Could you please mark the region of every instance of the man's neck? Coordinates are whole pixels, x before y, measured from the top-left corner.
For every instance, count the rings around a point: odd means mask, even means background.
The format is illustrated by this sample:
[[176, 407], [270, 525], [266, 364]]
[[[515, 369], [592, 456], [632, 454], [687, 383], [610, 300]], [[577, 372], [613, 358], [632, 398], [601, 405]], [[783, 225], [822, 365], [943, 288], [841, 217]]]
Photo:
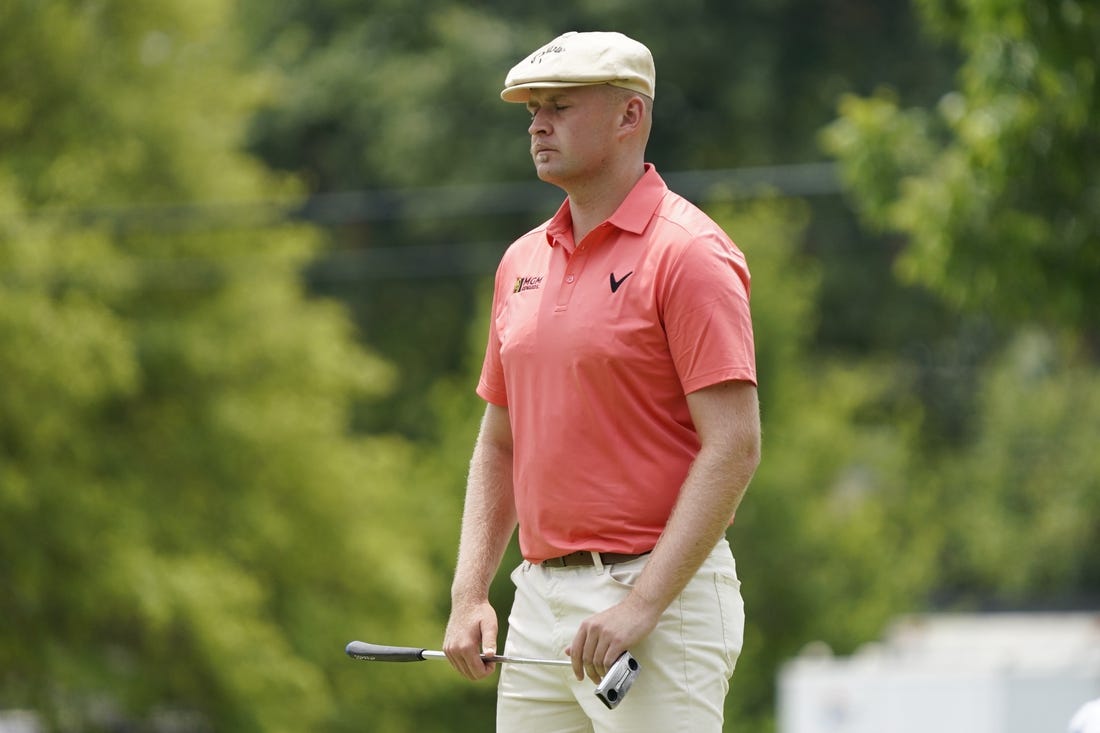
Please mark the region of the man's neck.
[[643, 163], [622, 172], [613, 171], [607, 175], [583, 184], [571, 187], [567, 190], [575, 242], [578, 246], [590, 232], [613, 215], [645, 172]]

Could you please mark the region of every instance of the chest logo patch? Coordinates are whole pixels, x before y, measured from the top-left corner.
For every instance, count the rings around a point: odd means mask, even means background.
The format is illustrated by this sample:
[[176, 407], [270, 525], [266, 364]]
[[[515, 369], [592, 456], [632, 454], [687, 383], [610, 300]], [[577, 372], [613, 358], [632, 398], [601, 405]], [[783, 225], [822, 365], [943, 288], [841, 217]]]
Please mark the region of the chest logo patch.
[[518, 293], [530, 290], [536, 290], [540, 288], [543, 280], [543, 276], [522, 276], [516, 278], [512, 292]]
[[633, 271], [630, 271], [619, 279], [616, 279], [614, 273], [610, 273], [610, 288], [612, 293], [615, 293], [623, 283], [629, 276], [633, 274]]

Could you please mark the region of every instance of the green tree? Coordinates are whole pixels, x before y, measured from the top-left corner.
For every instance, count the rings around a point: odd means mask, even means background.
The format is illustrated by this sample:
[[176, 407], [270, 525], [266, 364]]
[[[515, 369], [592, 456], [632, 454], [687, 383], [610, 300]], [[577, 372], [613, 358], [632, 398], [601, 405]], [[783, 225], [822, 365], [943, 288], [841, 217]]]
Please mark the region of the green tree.
[[547, 6], [500, 1], [471, 5], [453, 0], [383, 0], [363, 5], [336, 0], [291, 0], [274, 9], [266, 2], [246, 2], [246, 19], [257, 59], [278, 71], [283, 91], [257, 119], [252, 144], [275, 166], [306, 172], [316, 191], [530, 179], [522, 113], [497, 98], [507, 69], [538, 45], [567, 30], [619, 30], [644, 40], [652, 49], [659, 69], [658, 98], [651, 156], [663, 170], [688, 170], [803, 161], [821, 157], [813, 136], [832, 116], [837, 94], [869, 91], [876, 83], [900, 80], [922, 98], [940, 92], [951, 58], [935, 51], [917, 29], [908, 0], [757, 3], [684, 2], [673, 5], [655, 0], [600, 2], [572, 0]]
[[401, 675], [369, 676], [341, 654], [350, 637], [422, 638], [436, 629], [441, 580], [419, 552], [409, 551], [409, 529], [424, 513], [422, 500], [406, 490], [415, 455], [403, 439], [351, 434], [349, 406], [384, 394], [392, 380], [391, 368], [362, 349], [343, 307], [306, 296], [299, 272], [321, 245], [317, 232], [250, 205], [253, 201], [296, 199], [298, 188], [240, 151], [247, 122], [270, 88], [263, 74], [245, 73], [230, 2], [99, 3], [17, 0], [0, 7], [0, 386], [0, 701], [36, 710], [51, 730], [149, 730], [171, 724], [193, 730], [280, 731], [360, 729], [368, 715], [375, 731], [404, 731], [401, 704], [449, 681], [440, 674], [423, 675], [416, 690]]
[[1093, 447], [1100, 444], [1100, 371], [1077, 339], [1032, 328], [1020, 331], [983, 375], [978, 390], [975, 438], [970, 449], [946, 457], [938, 470], [938, 479], [923, 486], [936, 497], [940, 521], [934, 523], [941, 542], [939, 593], [959, 606], [1033, 607], [1055, 609], [1095, 605], [1100, 584], [1100, 558], [1090, 548], [1100, 547], [1100, 457]]
[[897, 266], [903, 280], [927, 286], [966, 311], [991, 311], [1013, 321], [1063, 324], [1096, 335], [1095, 313], [1100, 312], [1100, 295], [1093, 285], [1100, 274], [1100, 80], [1100, 9], [1094, 3], [1029, 1], [957, 3], [924, 0], [918, 4], [929, 27], [961, 48], [966, 58], [958, 74], [958, 89], [942, 97], [934, 108], [901, 108], [897, 94], [888, 90], [868, 98], [846, 97], [840, 105], [841, 117], [825, 132], [826, 147], [840, 158], [845, 179], [865, 220], [879, 228], [905, 233], [907, 244]]
[[930, 498], [922, 515], [942, 568], [929, 600], [968, 607], [1075, 606], [1093, 600], [1100, 567], [1089, 549], [1100, 540], [1095, 522], [1095, 483], [1090, 455], [1097, 429], [1097, 319], [1100, 301], [1094, 282], [1100, 273], [1099, 161], [1100, 9], [1089, 3], [998, 2], [952, 3], [929, 0], [919, 3], [926, 23], [942, 38], [956, 43], [964, 55], [957, 87], [931, 107], [902, 108], [898, 91], [883, 90], [869, 98], [847, 97], [840, 104], [840, 117], [822, 134], [826, 147], [838, 156], [848, 188], [865, 222], [900, 241], [896, 270], [901, 281], [929, 289], [959, 316], [949, 328], [963, 360], [943, 365], [956, 387], [945, 396], [966, 406], [962, 428], [926, 456], [925, 468], [913, 475], [913, 489]]

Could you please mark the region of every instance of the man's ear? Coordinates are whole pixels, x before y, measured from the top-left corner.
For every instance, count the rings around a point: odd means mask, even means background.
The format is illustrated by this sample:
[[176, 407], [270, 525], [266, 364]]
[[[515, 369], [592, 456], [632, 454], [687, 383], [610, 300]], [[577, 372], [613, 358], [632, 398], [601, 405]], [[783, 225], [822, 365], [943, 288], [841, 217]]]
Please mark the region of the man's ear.
[[638, 96], [631, 96], [627, 100], [620, 117], [619, 129], [621, 133], [632, 134], [642, 129], [645, 117], [645, 105], [642, 99]]

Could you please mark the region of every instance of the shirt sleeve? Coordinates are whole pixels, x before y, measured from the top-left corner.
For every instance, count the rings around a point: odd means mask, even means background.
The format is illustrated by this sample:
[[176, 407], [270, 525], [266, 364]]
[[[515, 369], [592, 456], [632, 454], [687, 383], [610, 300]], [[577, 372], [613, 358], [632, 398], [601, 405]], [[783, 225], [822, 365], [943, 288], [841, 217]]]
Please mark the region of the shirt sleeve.
[[663, 294], [663, 318], [673, 361], [686, 394], [720, 382], [733, 380], [757, 383], [754, 338], [749, 304], [750, 276], [745, 257], [736, 246], [718, 230], [697, 236], [685, 245], [669, 275]]
[[503, 407], [508, 407], [506, 383], [501, 358], [501, 341], [497, 325], [500, 308], [503, 302], [503, 295], [501, 287], [501, 278], [505, 265], [503, 260], [496, 273], [493, 299], [488, 327], [488, 334], [485, 353], [476, 393], [487, 402]]

